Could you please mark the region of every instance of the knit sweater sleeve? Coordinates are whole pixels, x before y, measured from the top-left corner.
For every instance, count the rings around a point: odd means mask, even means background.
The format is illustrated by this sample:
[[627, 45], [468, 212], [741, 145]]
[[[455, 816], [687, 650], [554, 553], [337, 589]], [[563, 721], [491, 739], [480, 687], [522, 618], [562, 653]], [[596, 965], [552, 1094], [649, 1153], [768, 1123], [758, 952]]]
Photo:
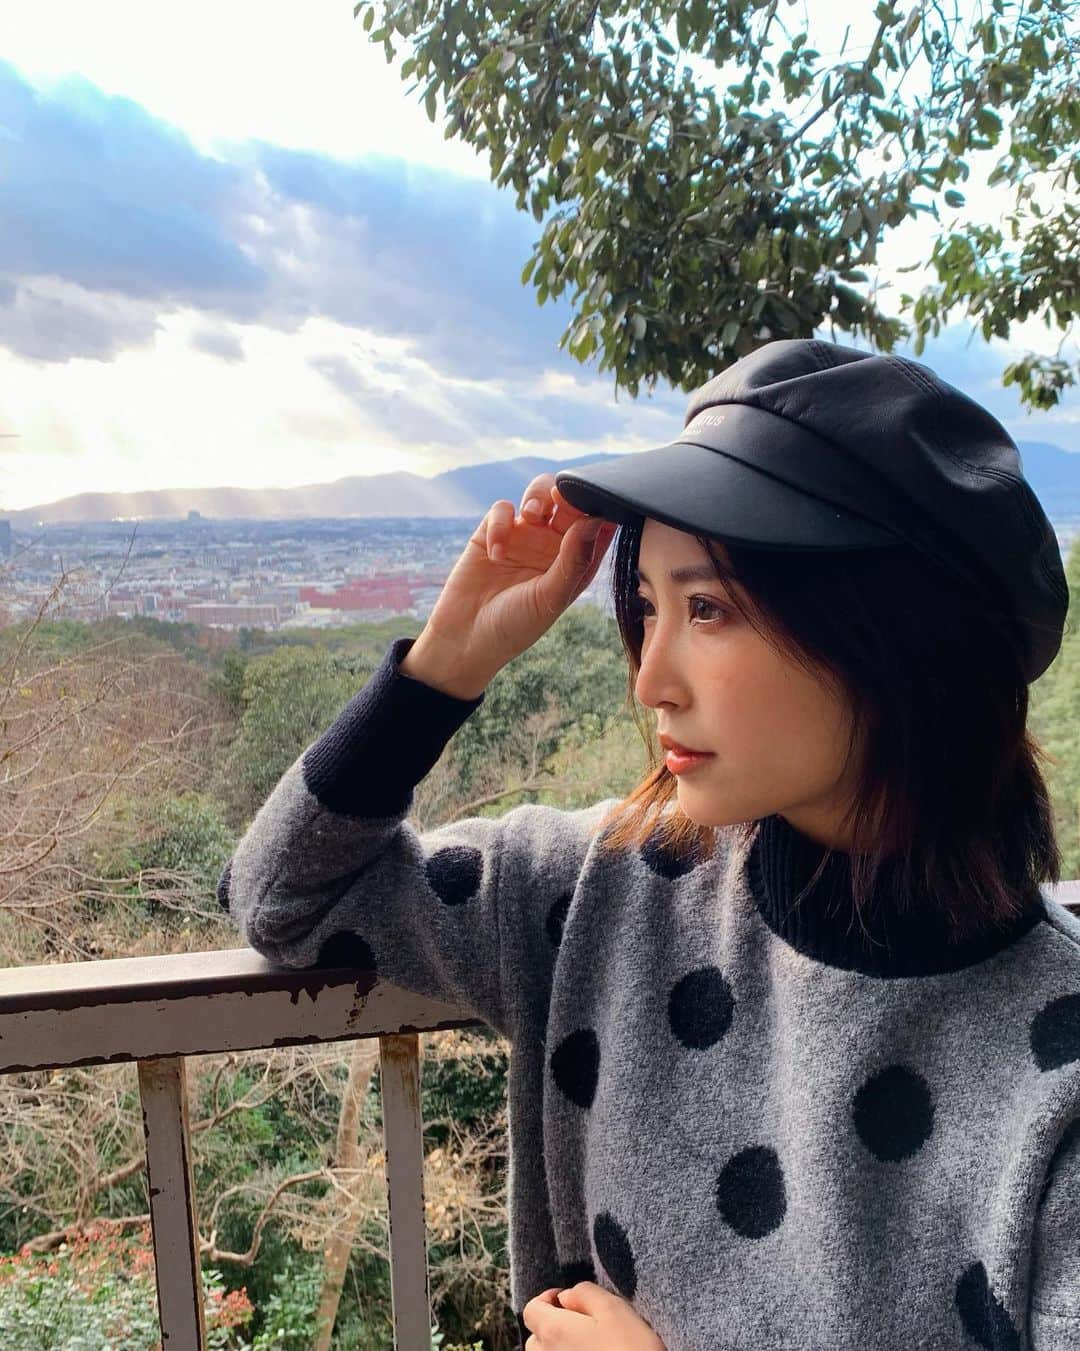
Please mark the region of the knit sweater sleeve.
[[1080, 1344], [1080, 1120], [1078, 1116], [1066, 1129], [1049, 1166], [1038, 1209], [1035, 1230], [1029, 1317], [1031, 1351], [1074, 1351]]
[[565, 915], [598, 822], [614, 798], [575, 811], [524, 803], [497, 817], [465, 817], [422, 832], [408, 817], [415, 787], [438, 761], [450, 737], [484, 699], [457, 699], [398, 670], [413, 640], [397, 639], [371, 678], [279, 780], [242, 836], [219, 880], [218, 897], [248, 944], [275, 963], [297, 968], [355, 966], [411, 991], [449, 1001], [512, 1039], [522, 1009], [546, 1005]]

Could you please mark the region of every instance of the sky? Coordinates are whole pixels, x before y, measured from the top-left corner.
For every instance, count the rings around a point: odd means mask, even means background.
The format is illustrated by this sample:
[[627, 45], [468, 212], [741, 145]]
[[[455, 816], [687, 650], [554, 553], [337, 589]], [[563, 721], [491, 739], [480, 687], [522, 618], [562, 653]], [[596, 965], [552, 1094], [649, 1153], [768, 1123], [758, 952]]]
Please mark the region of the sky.
[[[556, 346], [571, 311], [565, 298], [541, 307], [519, 275], [541, 227], [489, 181], [486, 160], [442, 133], [353, 17], [351, 0], [188, 0], [180, 7], [135, 0], [4, 0], [0, 22], [0, 510], [17, 510], [81, 492], [205, 486], [287, 486], [400, 469], [423, 474], [526, 454], [562, 459], [595, 451], [637, 450], [666, 443], [680, 430], [687, 396], [662, 385], [633, 399], [591, 363], [580, 364]], [[1055, 351], [1060, 334], [1032, 321], [990, 345], [956, 322], [918, 358], [994, 411], [1014, 436], [1080, 450], [1080, 409], [1074, 403], [1032, 415], [1000, 381], [1001, 369], [1021, 350]], [[930, 222], [903, 225], [879, 249], [878, 286], [912, 293], [929, 275], [894, 270], [929, 257]], [[962, 186], [968, 205], [943, 219], [991, 218], [1009, 203], [975, 174]]]

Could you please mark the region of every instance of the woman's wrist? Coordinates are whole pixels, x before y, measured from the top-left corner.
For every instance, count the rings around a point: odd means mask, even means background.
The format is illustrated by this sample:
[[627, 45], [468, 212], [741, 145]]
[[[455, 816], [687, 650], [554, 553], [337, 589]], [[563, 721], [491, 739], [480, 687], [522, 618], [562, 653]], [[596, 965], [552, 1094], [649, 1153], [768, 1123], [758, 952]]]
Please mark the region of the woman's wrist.
[[456, 698], [473, 701], [482, 696], [492, 676], [477, 669], [460, 649], [429, 629], [423, 629], [397, 667], [399, 672]]

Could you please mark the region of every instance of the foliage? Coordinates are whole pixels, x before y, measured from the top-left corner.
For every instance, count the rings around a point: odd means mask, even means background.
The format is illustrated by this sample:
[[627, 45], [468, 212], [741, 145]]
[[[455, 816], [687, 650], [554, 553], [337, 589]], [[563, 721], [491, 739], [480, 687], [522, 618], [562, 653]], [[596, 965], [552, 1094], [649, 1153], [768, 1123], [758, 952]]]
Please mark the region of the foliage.
[[286, 1256], [284, 1267], [272, 1274], [272, 1291], [259, 1305], [260, 1330], [251, 1343], [251, 1351], [266, 1351], [270, 1348], [282, 1351], [306, 1351], [314, 1342], [317, 1332], [316, 1313], [322, 1281], [321, 1263], [303, 1259], [291, 1252]]
[[232, 768], [246, 813], [251, 815], [301, 752], [324, 731], [352, 695], [362, 686], [373, 668], [362, 669], [351, 659], [334, 655], [319, 647], [286, 646], [249, 660], [243, 670], [242, 712], [231, 756]]
[[[34, 1254], [25, 1248], [17, 1254], [0, 1258], [0, 1333], [5, 1351], [109, 1351], [121, 1345], [127, 1351], [155, 1351], [162, 1344], [157, 1314], [153, 1251], [150, 1242], [150, 1229], [148, 1224], [138, 1234], [119, 1235], [100, 1225], [84, 1233], [54, 1254]], [[222, 1351], [249, 1346], [236, 1331], [250, 1320], [253, 1310], [243, 1291], [224, 1292], [218, 1271], [202, 1271], [208, 1346]]]
[[239, 718], [243, 711], [244, 703], [243, 697], [245, 673], [248, 657], [233, 647], [224, 653], [220, 667], [211, 674], [210, 683], [222, 699], [229, 713], [235, 718]]
[[[973, 10], [878, 0], [871, 12], [877, 26], [865, 55], [833, 53], [838, 16], [827, 8], [816, 36], [773, 0], [663, 0], [641, 7], [614, 0], [514, 0], [445, 4], [440, 0], [358, 0], [354, 12], [390, 62], [406, 44], [399, 72], [422, 96], [431, 121], [444, 105], [447, 134], [488, 153], [490, 175], [544, 226], [521, 276], [542, 303], [571, 287], [573, 313], [561, 341], [582, 362], [599, 351], [599, 367], [636, 395], [642, 379], [691, 389], [769, 339], [812, 335], [827, 322], [887, 350], [914, 331], [916, 351], [958, 305], [981, 324], [984, 338], [1007, 335], [1010, 324], [1037, 314], [1065, 331], [1080, 307], [1080, 271], [1074, 246], [1079, 209], [1068, 185], [1080, 186], [1077, 0], [994, 0]], [[900, 300], [913, 328], [858, 289], [885, 233], [926, 212], [941, 226], [940, 207], [961, 208], [973, 153], [998, 154], [990, 180], [1016, 190], [1015, 206], [1003, 222], [940, 232], [930, 262], [941, 284]], [[1050, 407], [1076, 375], [1065, 361], [1027, 354], [1004, 373], [1031, 407]], [[1036, 179], [1054, 174], [1039, 205]]]
[[460, 1343], [444, 1345], [444, 1334], [433, 1329], [432, 1342], [433, 1351], [484, 1351], [483, 1343], [479, 1341], [468, 1345]]
[[1068, 879], [1080, 878], [1080, 617], [1080, 537], [1076, 537], [1064, 563], [1070, 595], [1070, 605], [1062, 648], [1054, 662], [1032, 687], [1030, 693], [1029, 726], [1053, 762], [1043, 768], [1054, 809], [1056, 834], [1062, 855], [1062, 878]]
[[189, 789], [179, 795], [167, 797], [153, 806], [154, 833], [141, 848], [136, 863], [139, 868], [176, 871], [184, 874], [198, 887], [213, 896], [219, 876], [234, 845], [233, 833], [224, 818], [220, 804], [206, 795]]
[[480, 1133], [490, 1129], [493, 1121], [497, 1120], [505, 1103], [509, 1060], [507, 1044], [490, 1029], [482, 1026], [462, 1033], [464, 1039], [480, 1048], [478, 1053], [455, 1058], [439, 1058], [425, 1057], [422, 1063], [422, 1105], [425, 1139], [432, 1144], [441, 1147], [450, 1142], [450, 1122], [457, 1130]]
[[[592, 605], [573, 606], [530, 648], [497, 673], [485, 691], [484, 702], [455, 733], [453, 741], [454, 765], [459, 776], [456, 790], [462, 801], [468, 799], [493, 764], [504, 768], [513, 748], [522, 759], [522, 773], [526, 769], [525, 758], [544, 764], [572, 736], [580, 746], [601, 736], [616, 716], [626, 693], [626, 670], [613, 620]], [[535, 744], [521, 742], [527, 719], [551, 712], [548, 722], [538, 728]]]

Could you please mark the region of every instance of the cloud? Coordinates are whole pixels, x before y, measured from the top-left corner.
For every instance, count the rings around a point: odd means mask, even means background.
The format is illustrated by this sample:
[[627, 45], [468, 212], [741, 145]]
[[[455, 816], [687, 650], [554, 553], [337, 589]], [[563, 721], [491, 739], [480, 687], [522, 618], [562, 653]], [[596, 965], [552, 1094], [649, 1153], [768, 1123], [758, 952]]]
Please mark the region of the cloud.
[[0, 279], [0, 345], [18, 355], [39, 361], [59, 362], [85, 357], [108, 362], [122, 351], [149, 346], [157, 329], [156, 306], [114, 294], [95, 294], [54, 278], [42, 278], [19, 285]]
[[0, 271], [17, 276], [55, 275], [94, 291], [112, 291], [133, 298], [169, 299], [245, 295], [265, 289], [265, 275], [225, 228], [244, 202], [247, 177], [235, 168], [198, 154], [184, 135], [154, 118], [130, 99], [106, 96], [78, 75], [64, 80], [50, 93], [39, 93], [21, 79], [10, 65], [0, 62], [0, 126], [3, 130], [4, 195], [0, 203]]
[[211, 329], [203, 328], [193, 332], [190, 339], [190, 344], [194, 349], [217, 357], [227, 362], [238, 362], [244, 360], [244, 348], [239, 339], [233, 334], [223, 329]]
[[[591, 449], [667, 444], [680, 430], [687, 396], [659, 383], [654, 393], [612, 400], [613, 378], [579, 365], [556, 345], [571, 311], [565, 298], [541, 307], [519, 274], [541, 227], [490, 183], [382, 157], [349, 161], [249, 140], [210, 154], [130, 99], [110, 96], [78, 76], [39, 91], [0, 61], [0, 159], [6, 184], [0, 206], [0, 347], [41, 366], [131, 360], [144, 383], [155, 362], [169, 363], [167, 389], [186, 371], [180, 402], [206, 408], [210, 389], [236, 425], [261, 409], [260, 446], [274, 429], [294, 442], [343, 447], [359, 438], [418, 456], [435, 471], [469, 454], [488, 459], [532, 446]], [[1034, 437], [1038, 428], [999, 379], [1010, 353], [1004, 344], [964, 343], [969, 327], [955, 324], [919, 358], [991, 409], [1019, 436]], [[161, 342], [165, 331], [176, 331], [184, 349], [219, 358], [178, 367], [177, 349]], [[153, 411], [128, 431], [131, 446], [155, 445]], [[115, 436], [116, 413], [103, 405], [97, 435], [103, 443]], [[34, 443], [61, 435], [50, 422], [42, 421]], [[109, 397], [129, 405], [132, 399], [113, 382]], [[89, 388], [72, 381], [84, 411]]]
[[[0, 210], [0, 272], [14, 279], [56, 278], [84, 290], [80, 320], [67, 335], [47, 323], [36, 341], [17, 330], [0, 336], [12, 349], [40, 360], [65, 360], [75, 353], [106, 358], [127, 341], [145, 341], [146, 317], [136, 327], [121, 323], [114, 340], [107, 335], [110, 311], [89, 297], [110, 295], [115, 315], [122, 300], [146, 303], [164, 313], [191, 306], [208, 316], [295, 331], [308, 317], [319, 316], [410, 341], [417, 352], [450, 373], [480, 378], [527, 370], [559, 357], [557, 343], [570, 311], [564, 302], [539, 309], [519, 278], [537, 227], [491, 184], [379, 157], [351, 163], [256, 142], [235, 146], [230, 161], [200, 153], [185, 136], [127, 98], [108, 96], [78, 76], [44, 90], [33, 89], [10, 65], [0, 62], [0, 119], [6, 187]], [[204, 349], [225, 353], [219, 341]]]
[[[541, 443], [556, 440], [597, 441], [614, 434], [633, 434], [644, 422], [645, 401], [611, 408], [609, 391], [604, 391], [604, 402], [553, 392], [535, 374], [524, 378], [476, 381], [454, 378], [415, 358], [394, 359], [362, 357], [358, 361], [340, 354], [318, 354], [308, 358], [308, 365], [325, 378], [341, 395], [402, 444], [468, 447], [493, 438], [517, 439]], [[672, 436], [682, 419], [663, 403]]]

